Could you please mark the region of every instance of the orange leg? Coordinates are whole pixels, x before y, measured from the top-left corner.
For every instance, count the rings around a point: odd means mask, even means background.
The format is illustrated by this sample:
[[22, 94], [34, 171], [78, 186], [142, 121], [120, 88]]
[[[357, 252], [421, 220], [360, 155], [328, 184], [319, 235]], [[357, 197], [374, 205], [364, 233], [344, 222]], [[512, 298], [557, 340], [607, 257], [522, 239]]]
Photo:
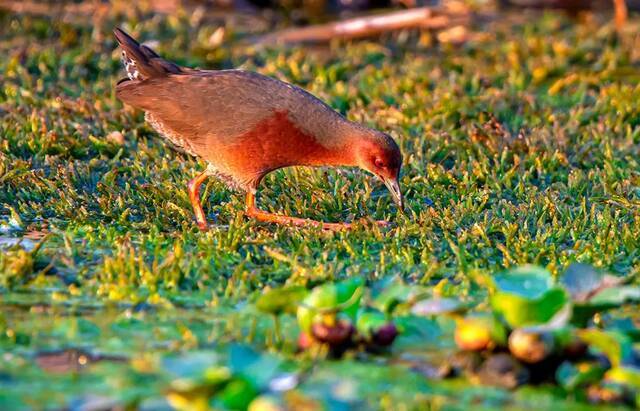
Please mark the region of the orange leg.
[[[325, 230], [335, 231], [346, 230], [353, 228], [353, 225], [349, 223], [327, 223], [314, 220], [280, 215], [275, 214], [263, 211], [257, 208], [255, 194], [251, 193], [247, 193], [246, 198], [246, 214], [260, 221], [285, 225], [290, 225], [302, 227], [319, 227]], [[386, 226], [390, 224], [385, 221], [377, 221], [377, 225]]]
[[208, 175], [206, 172], [203, 172], [188, 182], [188, 190], [189, 196], [192, 206], [194, 210], [196, 221], [198, 226], [202, 231], [206, 231], [208, 226], [207, 225], [206, 218], [201, 205], [199, 195], [199, 189], [202, 183], [207, 179]]
[[625, 0], [614, 0], [615, 20], [615, 25], [617, 30], [619, 31], [623, 29], [627, 20], [628, 16], [628, 12], [627, 7]]

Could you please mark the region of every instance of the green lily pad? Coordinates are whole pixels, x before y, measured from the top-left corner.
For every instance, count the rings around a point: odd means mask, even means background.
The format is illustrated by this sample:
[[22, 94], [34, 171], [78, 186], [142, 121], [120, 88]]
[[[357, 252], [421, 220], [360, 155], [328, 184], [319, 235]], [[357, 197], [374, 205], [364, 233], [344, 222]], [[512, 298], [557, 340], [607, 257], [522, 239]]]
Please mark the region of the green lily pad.
[[394, 345], [398, 350], [406, 349], [411, 350], [439, 349], [444, 346], [451, 348], [454, 344], [450, 337], [453, 333], [455, 328], [455, 321], [450, 318], [429, 318], [421, 316], [410, 315], [394, 317], [394, 323], [398, 328], [399, 332], [399, 336]]
[[560, 386], [569, 391], [572, 391], [580, 387], [585, 386], [600, 381], [605, 373], [606, 369], [600, 364], [592, 362], [583, 362], [575, 364], [565, 360], [558, 368], [556, 372], [556, 380]]
[[620, 286], [603, 289], [588, 300], [581, 303], [575, 303], [573, 307], [573, 312], [572, 323], [578, 326], [585, 326], [592, 317], [597, 313], [617, 308], [628, 302], [636, 302], [640, 301], [640, 288], [633, 286]]
[[328, 283], [315, 287], [309, 295], [303, 300], [298, 308], [297, 313], [298, 321], [301, 329], [305, 332], [310, 332], [312, 324], [323, 314], [341, 314], [355, 322], [357, 312], [363, 292], [363, 281], [359, 278], [354, 278], [338, 283]]
[[[205, 369], [200, 375], [193, 375], [189, 372], [190, 376], [173, 379], [167, 392], [167, 399], [172, 406], [179, 410], [209, 410], [208, 405], [210, 398], [224, 388], [232, 378], [230, 370], [225, 367], [216, 366]], [[187, 365], [191, 371], [192, 364]]]
[[561, 283], [570, 294], [573, 305], [572, 323], [583, 328], [596, 313], [619, 307], [629, 301], [640, 301], [640, 288], [631, 286], [621, 286], [622, 278], [604, 274], [599, 272], [590, 265], [573, 263], [561, 277]]
[[597, 329], [578, 330], [578, 336], [592, 348], [600, 352], [606, 356], [614, 368], [631, 360], [633, 354], [632, 347], [632, 343], [629, 337], [623, 333], [612, 331], [605, 331]]
[[260, 388], [265, 387], [278, 372], [283, 362], [274, 356], [267, 353], [260, 353], [245, 345], [233, 345], [229, 348], [228, 361], [228, 366], [234, 375], [241, 375], [247, 377], [256, 386]]
[[503, 317], [510, 327], [515, 328], [547, 323], [567, 305], [568, 299], [567, 293], [562, 289], [554, 285], [551, 275], [547, 270], [533, 266], [524, 266], [493, 277], [496, 289], [491, 298], [491, 304], [495, 313]]
[[640, 287], [630, 286], [621, 286], [619, 287], [607, 288], [593, 297], [589, 302], [594, 305], [603, 305], [608, 304], [618, 306], [628, 302], [636, 302], [640, 301]]
[[458, 313], [465, 311], [467, 307], [460, 301], [450, 298], [432, 298], [428, 299], [422, 300], [413, 305], [411, 312], [416, 315], [431, 316], [436, 315]]
[[203, 377], [208, 370], [216, 368], [220, 365], [220, 357], [214, 353], [199, 351], [192, 352], [187, 355], [172, 355], [165, 357], [162, 361], [162, 368], [169, 373], [180, 379], [199, 379]]
[[429, 295], [426, 289], [420, 286], [410, 286], [400, 281], [397, 280], [387, 285], [378, 293], [373, 302], [373, 306], [384, 313], [389, 314], [395, 312], [398, 307], [404, 305], [410, 306], [413, 302], [417, 301]]
[[590, 296], [606, 284], [605, 275], [599, 272], [593, 267], [587, 264], [577, 263], [572, 263], [567, 269], [561, 277], [560, 282], [569, 293], [573, 302], [583, 302], [588, 300]]
[[218, 408], [233, 410], [246, 410], [251, 402], [259, 395], [259, 391], [254, 382], [245, 377], [237, 377], [230, 381], [215, 398], [217, 400], [213, 403], [220, 403], [223, 407], [215, 407]]
[[640, 390], [640, 369], [635, 367], [629, 366], [617, 366], [619, 367], [614, 367], [607, 371], [604, 377], [606, 382], [611, 382], [627, 386], [635, 390]]
[[389, 319], [382, 312], [378, 311], [370, 310], [359, 312], [356, 324], [356, 328], [359, 333], [364, 336], [368, 337], [372, 336], [375, 332], [383, 326], [389, 323]]
[[277, 315], [285, 313], [295, 314], [299, 304], [308, 293], [307, 288], [300, 286], [290, 286], [270, 290], [265, 293], [260, 295], [256, 302], [256, 308], [261, 311], [267, 313]]
[[530, 300], [539, 299], [554, 286], [553, 280], [550, 273], [545, 269], [541, 267], [529, 265], [525, 265], [494, 276], [493, 280], [497, 289], [501, 292], [517, 295]]
[[606, 330], [617, 331], [623, 333], [631, 339], [634, 344], [640, 342], [640, 329], [636, 325], [633, 318], [627, 317], [625, 318], [609, 318], [605, 326]]

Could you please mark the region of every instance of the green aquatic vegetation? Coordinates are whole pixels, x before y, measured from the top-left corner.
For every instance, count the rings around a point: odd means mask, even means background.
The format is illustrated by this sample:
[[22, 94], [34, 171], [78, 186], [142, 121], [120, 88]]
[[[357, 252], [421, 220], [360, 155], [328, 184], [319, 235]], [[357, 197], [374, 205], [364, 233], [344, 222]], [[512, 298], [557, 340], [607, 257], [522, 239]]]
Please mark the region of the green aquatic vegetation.
[[[488, 34], [456, 48], [433, 43], [426, 32], [317, 48], [251, 47], [244, 39], [267, 28], [226, 22], [227, 38], [221, 46], [208, 42], [216, 27], [209, 18], [195, 19], [187, 10], [171, 17], [133, 9], [129, 15], [109, 14], [99, 25], [80, 19], [0, 13], [0, 254], [0, 409], [78, 406], [94, 402], [155, 410], [194, 393], [200, 407], [244, 408], [256, 401], [284, 406], [324, 406], [328, 408], [443, 408], [450, 407], [587, 409], [587, 402], [618, 395], [627, 402], [639, 383], [631, 347], [638, 340], [637, 321], [640, 221], [640, 101], [638, 40], [634, 37], [617, 38], [610, 27], [551, 14], [522, 17], [508, 15], [480, 28]], [[329, 221], [388, 218], [395, 223], [388, 230], [363, 224], [348, 232], [335, 233], [261, 225], [243, 217], [243, 198], [211, 178], [202, 189], [203, 204], [212, 228], [205, 233], [196, 230], [185, 185], [205, 164], [170, 149], [144, 122], [143, 115], [121, 105], [112, 91], [123, 74], [110, 29], [120, 24], [145, 41], [157, 40], [157, 51], [181, 64], [216, 69], [241, 66], [303, 86], [349, 117], [390, 133], [400, 143], [404, 156], [402, 184], [406, 200], [406, 215], [397, 214], [383, 185], [355, 170], [294, 168], [271, 173], [261, 187], [259, 202], [267, 210]], [[530, 340], [565, 347], [567, 329], [588, 327], [592, 359], [558, 365], [555, 385], [525, 385], [518, 388], [475, 386], [473, 381], [514, 382], [528, 368], [499, 356], [464, 378], [464, 365], [439, 367], [455, 350], [455, 327], [460, 318], [491, 315], [491, 324], [502, 320], [496, 345], [508, 345], [507, 326], [544, 336]], [[334, 360], [298, 348], [298, 310], [305, 329], [321, 314], [307, 308], [317, 303], [321, 311], [351, 322], [359, 342]], [[277, 372], [265, 376], [229, 365], [230, 347], [239, 347], [262, 368], [277, 363]], [[528, 264], [539, 266], [531, 276], [545, 278], [537, 287], [515, 290], [504, 272]], [[398, 335], [384, 350], [363, 349], [391, 319]], [[336, 287], [357, 283], [360, 295], [342, 298]], [[182, 384], [177, 371], [201, 364]], [[495, 374], [495, 364], [511, 367], [507, 376]], [[596, 349], [600, 342], [617, 341], [609, 351]], [[549, 330], [548, 319], [557, 320], [561, 330]], [[324, 296], [311, 297], [318, 287], [325, 287]], [[462, 359], [473, 364], [480, 352]]]

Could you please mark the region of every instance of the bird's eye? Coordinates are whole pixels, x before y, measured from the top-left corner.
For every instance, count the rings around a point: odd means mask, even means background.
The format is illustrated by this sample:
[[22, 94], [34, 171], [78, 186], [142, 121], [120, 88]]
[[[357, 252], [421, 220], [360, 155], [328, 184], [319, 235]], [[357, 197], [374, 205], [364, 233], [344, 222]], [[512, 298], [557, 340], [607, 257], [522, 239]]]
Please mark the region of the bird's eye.
[[375, 159], [374, 161], [374, 165], [378, 168], [384, 168], [385, 166], [384, 162], [380, 159]]

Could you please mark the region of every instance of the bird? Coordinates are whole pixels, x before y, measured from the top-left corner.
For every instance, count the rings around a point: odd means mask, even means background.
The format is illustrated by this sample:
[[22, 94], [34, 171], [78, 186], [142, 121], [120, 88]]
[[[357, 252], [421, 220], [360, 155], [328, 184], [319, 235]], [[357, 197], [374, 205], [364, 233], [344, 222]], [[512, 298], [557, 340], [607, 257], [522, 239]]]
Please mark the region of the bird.
[[[211, 176], [223, 181], [230, 188], [245, 193], [245, 215], [261, 222], [304, 227], [319, 227], [326, 230], [340, 230], [353, 228], [353, 223], [344, 222], [332, 223], [272, 213], [261, 210], [256, 204], [256, 195], [259, 184], [268, 173], [285, 167], [300, 166], [358, 167], [379, 177], [388, 189], [399, 210], [403, 210], [403, 197], [399, 183], [402, 161], [401, 150], [393, 138], [388, 134], [349, 120], [315, 96], [299, 87], [259, 73], [239, 69], [203, 70], [180, 66], [161, 57], [148, 46], [142, 45], [120, 28], [114, 28], [114, 35], [122, 51], [122, 60], [127, 76], [116, 83], [116, 96], [124, 103], [145, 112], [145, 120], [174, 147], [206, 162], [207, 168], [188, 182], [187, 189], [198, 227], [203, 231], [209, 228], [200, 200], [199, 188]], [[390, 223], [383, 220], [375, 223], [384, 226]]]

